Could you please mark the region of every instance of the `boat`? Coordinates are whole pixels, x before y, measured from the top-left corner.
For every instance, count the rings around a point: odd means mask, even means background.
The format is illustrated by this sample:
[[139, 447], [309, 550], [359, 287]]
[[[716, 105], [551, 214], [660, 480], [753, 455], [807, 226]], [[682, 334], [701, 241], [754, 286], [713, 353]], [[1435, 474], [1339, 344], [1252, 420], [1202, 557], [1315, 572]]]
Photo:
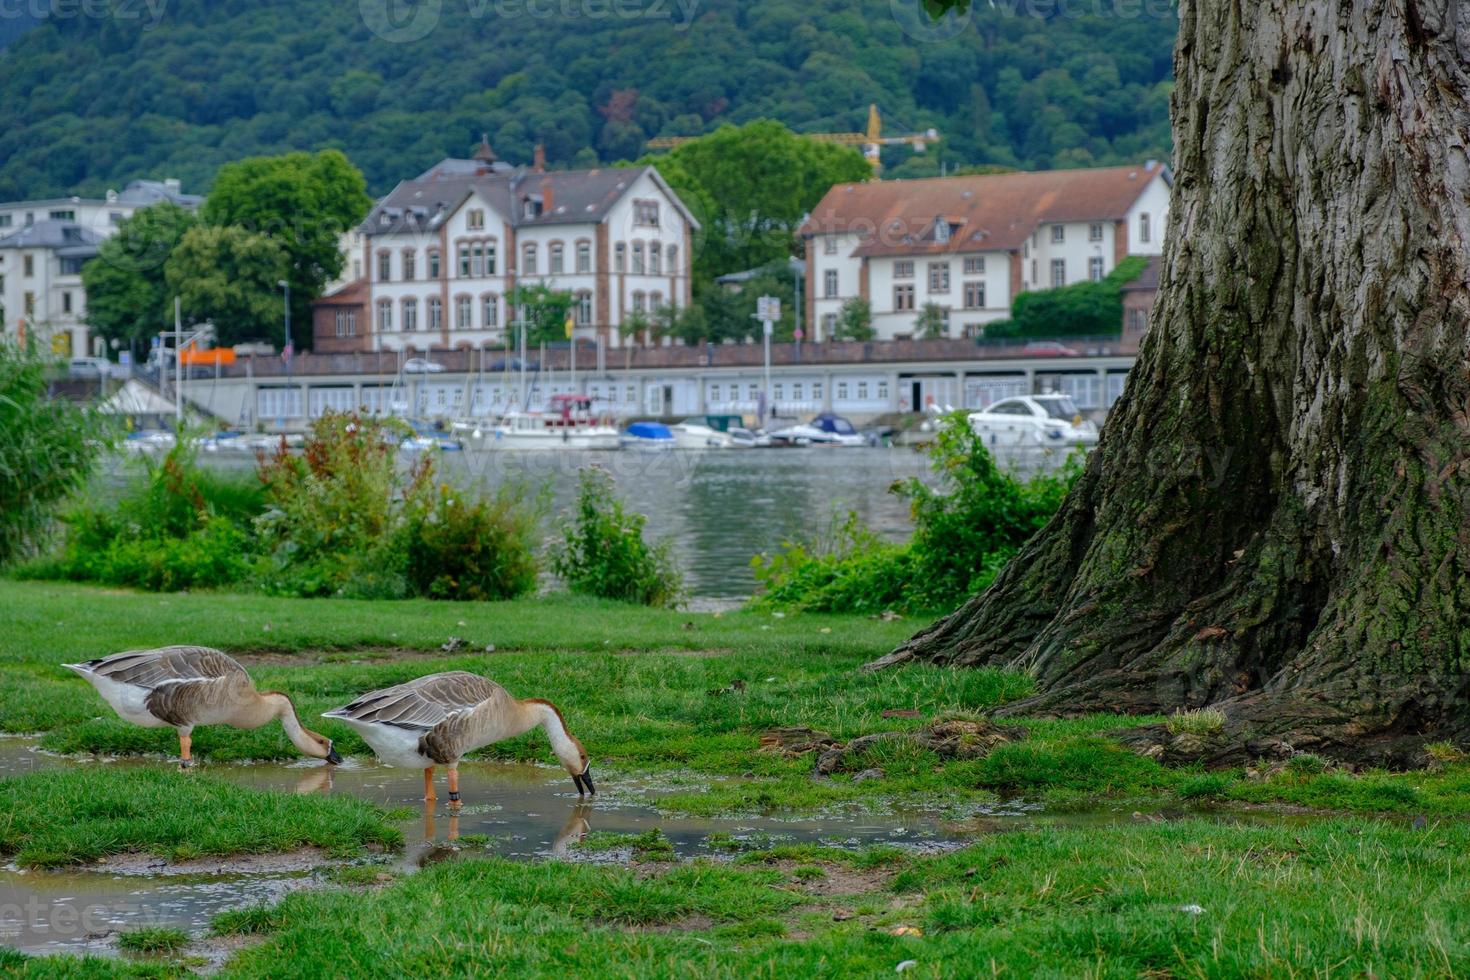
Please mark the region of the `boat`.
[[855, 447], [868, 445], [866, 438], [859, 433], [846, 418], [828, 413], [823, 413], [808, 423], [801, 423], [776, 429], [768, 434], [773, 446], [810, 446]]
[[691, 418], [668, 427], [675, 442], [675, 447], [681, 449], [714, 449], [733, 448], [736, 444], [730, 433], [709, 426], [703, 418]]
[[427, 425], [411, 424], [412, 431], [402, 439], [399, 445], [400, 451], [409, 452], [442, 451], [459, 451], [464, 448], [462, 443], [451, 435]]
[[733, 426], [728, 430], [733, 446], [740, 448], [751, 448], [768, 447], [772, 444], [769, 436], [761, 432], [757, 432], [743, 426]]
[[676, 447], [676, 439], [668, 426], [658, 422], [636, 422], [631, 424], [621, 437], [622, 447], [642, 451], [660, 451], [671, 450]]
[[514, 411], [506, 413], [489, 429], [477, 429], [480, 447], [502, 449], [547, 449], [610, 450], [620, 448], [619, 431], [605, 418], [596, 416], [592, 410], [592, 398], [578, 394], [556, 394], [551, 397], [551, 410], [547, 412]]
[[1061, 394], [1044, 394], [1006, 398], [967, 416], [969, 424], [990, 450], [1070, 449], [1074, 448], [1091, 449], [1097, 444], [1099, 433], [1096, 424], [1085, 418], [1069, 396]]
[[174, 433], [163, 430], [146, 430], [131, 432], [122, 443], [122, 447], [129, 452], [140, 452], [144, 453], [159, 452], [165, 452], [173, 448], [176, 442]]

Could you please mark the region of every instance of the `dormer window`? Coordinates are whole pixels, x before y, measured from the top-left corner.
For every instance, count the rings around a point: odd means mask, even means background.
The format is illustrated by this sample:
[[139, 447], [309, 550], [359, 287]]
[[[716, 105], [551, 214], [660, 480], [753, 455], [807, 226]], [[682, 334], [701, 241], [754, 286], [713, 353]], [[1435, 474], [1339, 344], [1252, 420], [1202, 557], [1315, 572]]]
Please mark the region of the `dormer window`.
[[936, 219], [934, 227], [934, 237], [936, 242], [943, 244], [950, 242], [951, 229], [949, 223], [942, 219]]
[[391, 215], [386, 211], [380, 212], [380, 226], [387, 226], [391, 224], [392, 220]]
[[523, 207], [523, 217], [527, 219], [534, 219], [539, 217], [542, 212], [542, 203], [541, 199], [533, 197], [529, 197], [524, 200]]

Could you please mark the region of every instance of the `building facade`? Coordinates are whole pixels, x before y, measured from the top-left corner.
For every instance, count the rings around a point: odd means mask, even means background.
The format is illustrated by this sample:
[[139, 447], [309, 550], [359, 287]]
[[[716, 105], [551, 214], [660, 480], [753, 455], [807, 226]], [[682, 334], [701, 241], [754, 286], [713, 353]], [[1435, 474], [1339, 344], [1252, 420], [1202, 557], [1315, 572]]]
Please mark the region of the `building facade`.
[[[517, 287], [541, 285], [573, 294], [574, 335], [580, 340], [599, 339], [611, 347], [648, 339], [624, 336], [624, 325], [636, 311], [648, 316], [663, 305], [686, 306], [691, 300], [691, 244], [699, 223], [652, 166], [574, 171], [546, 171], [539, 161], [530, 168], [505, 165], [483, 141], [472, 160], [446, 159], [414, 179], [400, 184], [372, 210], [361, 227], [363, 279], [319, 300], [314, 315], [314, 339], [338, 350], [414, 350], [498, 346], [515, 337]], [[352, 305], [357, 305], [354, 334], [345, 335]]]
[[830, 339], [846, 302], [867, 299], [878, 339], [912, 339], [920, 311], [931, 302], [943, 312], [945, 337], [979, 337], [988, 322], [1009, 318], [1012, 301], [1022, 292], [1102, 279], [1127, 255], [1161, 255], [1172, 179], [1166, 167], [1152, 160], [1144, 166], [985, 175], [835, 185], [802, 226], [807, 268], [806, 320], [814, 340]]
[[141, 208], [167, 200], [191, 210], [202, 204], [202, 197], [182, 193], [179, 181], [172, 179], [163, 181], [135, 180], [121, 192], [110, 191], [101, 200], [77, 197], [0, 204], [0, 334], [33, 337], [54, 354], [65, 357], [102, 353], [99, 339], [90, 339], [86, 323], [86, 299], [81, 280], [81, 266], [97, 254], [98, 247], [123, 221]]

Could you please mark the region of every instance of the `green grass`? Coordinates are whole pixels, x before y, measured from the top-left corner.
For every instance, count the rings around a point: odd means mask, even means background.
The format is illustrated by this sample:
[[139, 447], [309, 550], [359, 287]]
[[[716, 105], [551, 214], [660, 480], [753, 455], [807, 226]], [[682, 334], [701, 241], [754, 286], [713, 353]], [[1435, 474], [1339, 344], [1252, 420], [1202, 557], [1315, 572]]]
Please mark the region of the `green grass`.
[[77, 769], [40, 771], [0, 781], [0, 854], [25, 867], [54, 867], [92, 861], [109, 855], [140, 852], [177, 860], [234, 854], [287, 852], [311, 845], [337, 855], [356, 853], [368, 846], [397, 847], [403, 837], [375, 805], [349, 796], [305, 796], [239, 787], [201, 774], [159, 769], [87, 767]]
[[118, 948], [126, 952], [146, 954], [165, 954], [174, 953], [184, 948], [189, 943], [189, 935], [182, 930], [170, 927], [144, 927], [123, 932], [118, 937], [117, 942]]

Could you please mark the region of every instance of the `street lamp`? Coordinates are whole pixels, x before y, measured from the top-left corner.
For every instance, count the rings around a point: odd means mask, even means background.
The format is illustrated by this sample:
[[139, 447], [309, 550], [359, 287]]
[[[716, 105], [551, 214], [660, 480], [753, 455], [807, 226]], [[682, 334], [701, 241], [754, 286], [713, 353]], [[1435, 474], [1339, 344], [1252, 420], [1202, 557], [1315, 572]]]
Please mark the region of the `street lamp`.
[[288, 362], [293, 351], [290, 324], [290, 289], [288, 280], [280, 279], [276, 284], [284, 290], [284, 345], [283, 350]]

